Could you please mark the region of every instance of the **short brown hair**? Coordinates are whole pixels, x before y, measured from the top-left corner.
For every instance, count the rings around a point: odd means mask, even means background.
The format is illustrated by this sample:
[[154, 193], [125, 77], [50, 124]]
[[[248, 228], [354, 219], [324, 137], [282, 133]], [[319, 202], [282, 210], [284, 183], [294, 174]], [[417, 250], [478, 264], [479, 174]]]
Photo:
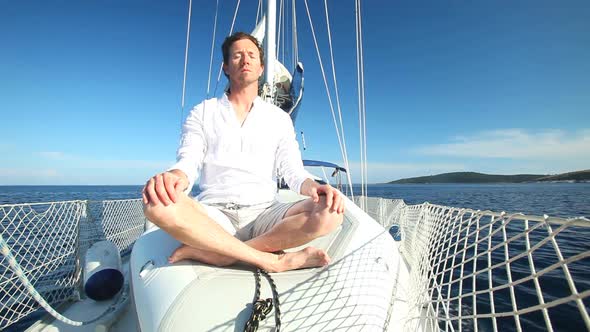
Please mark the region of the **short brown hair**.
[[247, 33], [241, 32], [236, 32], [228, 37], [227, 36], [222, 45], [223, 62], [228, 65], [229, 59], [229, 55], [230, 49], [233, 43], [239, 40], [248, 39], [254, 43], [258, 49], [260, 54], [260, 62], [263, 67], [265, 65], [264, 56], [264, 52], [258, 40], [253, 36]]

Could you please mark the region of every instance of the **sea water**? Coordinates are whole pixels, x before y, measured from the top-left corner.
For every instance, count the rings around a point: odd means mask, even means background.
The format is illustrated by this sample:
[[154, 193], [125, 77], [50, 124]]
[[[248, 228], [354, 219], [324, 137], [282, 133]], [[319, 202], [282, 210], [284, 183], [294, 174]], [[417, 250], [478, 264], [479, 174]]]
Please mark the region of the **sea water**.
[[[425, 202], [456, 207], [462, 207], [483, 210], [514, 212], [521, 212], [526, 214], [541, 215], [545, 214], [557, 217], [572, 217], [585, 216], [590, 219], [590, 183], [526, 183], [522, 184], [393, 184], [369, 185], [367, 196], [389, 198], [401, 198], [408, 204], [419, 204]], [[141, 197], [142, 186], [136, 185], [127, 186], [0, 186], [0, 204], [32, 203], [71, 200], [104, 200], [137, 198]], [[354, 185], [353, 189], [355, 196], [361, 193], [360, 186]], [[199, 191], [196, 185], [191, 193], [196, 196]]]

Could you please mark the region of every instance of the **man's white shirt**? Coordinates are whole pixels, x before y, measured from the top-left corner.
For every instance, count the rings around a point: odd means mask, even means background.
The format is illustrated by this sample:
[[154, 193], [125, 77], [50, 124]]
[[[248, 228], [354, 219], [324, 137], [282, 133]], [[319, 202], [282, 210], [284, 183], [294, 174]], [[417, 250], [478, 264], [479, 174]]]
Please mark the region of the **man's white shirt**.
[[201, 191], [197, 199], [204, 203], [233, 203], [247, 205], [257, 204], [274, 200], [277, 190], [277, 169], [292, 190], [299, 193], [301, 185], [306, 179], [314, 177], [304, 169], [292, 122], [288, 114], [279, 108], [256, 97], [252, 108], [241, 126], [232, 106], [226, 95], [219, 99], [215, 98], [207, 100], [194, 107], [183, 124], [181, 140], [177, 153], [177, 162], [169, 169], [179, 169], [187, 175], [189, 182], [188, 193], [200, 173], [199, 184]]

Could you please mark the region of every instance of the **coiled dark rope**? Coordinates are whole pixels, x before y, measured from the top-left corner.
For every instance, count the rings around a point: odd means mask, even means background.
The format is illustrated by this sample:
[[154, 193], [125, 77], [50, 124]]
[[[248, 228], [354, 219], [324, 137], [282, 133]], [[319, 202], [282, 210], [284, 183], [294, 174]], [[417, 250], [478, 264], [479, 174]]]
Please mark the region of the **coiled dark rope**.
[[[246, 324], [244, 331], [247, 332], [254, 332], [258, 329], [260, 322], [266, 319], [267, 315], [272, 311], [274, 301], [275, 315], [275, 331], [280, 332], [281, 321], [280, 320], [280, 305], [278, 293], [273, 279], [265, 270], [257, 269], [255, 273], [256, 286], [255, 291], [255, 295], [253, 303], [253, 312]], [[268, 298], [264, 300], [260, 298], [260, 291], [261, 285], [260, 278], [260, 274], [264, 275], [271, 287], [273, 298]]]

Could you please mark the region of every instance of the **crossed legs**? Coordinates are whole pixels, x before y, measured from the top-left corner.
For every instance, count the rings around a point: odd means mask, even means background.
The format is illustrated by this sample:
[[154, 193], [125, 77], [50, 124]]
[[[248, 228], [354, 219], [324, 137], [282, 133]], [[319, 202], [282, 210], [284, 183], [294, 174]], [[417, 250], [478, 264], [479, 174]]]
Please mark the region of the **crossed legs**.
[[297, 203], [288, 210], [283, 220], [265, 233], [244, 243], [228, 233], [218, 224], [208, 216], [204, 208], [197, 202], [183, 194], [176, 203], [165, 206], [161, 204], [155, 205], [145, 205], [144, 210], [146, 217], [165, 231], [184, 244], [172, 254], [169, 261], [174, 262], [184, 259], [192, 259], [214, 265], [221, 266], [232, 264], [237, 261], [242, 261], [264, 269], [271, 272], [278, 272], [301, 268], [327, 265], [331, 259], [323, 250], [312, 247], [308, 247], [297, 252], [277, 254], [273, 253], [302, 245], [335, 229], [342, 221], [342, 214], [329, 211], [324, 198], [320, 198], [320, 203], [314, 203], [310, 198]]

